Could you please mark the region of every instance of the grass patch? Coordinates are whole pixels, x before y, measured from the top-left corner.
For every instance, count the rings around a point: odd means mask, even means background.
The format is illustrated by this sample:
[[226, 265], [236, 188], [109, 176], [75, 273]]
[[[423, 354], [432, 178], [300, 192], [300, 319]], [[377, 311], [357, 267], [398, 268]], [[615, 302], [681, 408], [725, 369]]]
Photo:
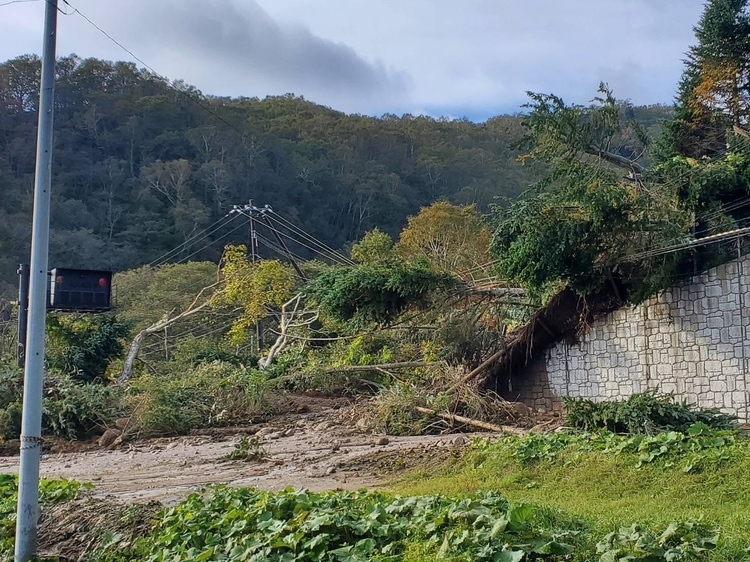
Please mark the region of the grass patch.
[[[456, 496], [491, 490], [499, 491], [512, 502], [522, 501], [562, 511], [584, 519], [601, 532], [609, 532], [637, 523], [653, 528], [688, 519], [699, 519], [720, 532], [718, 547], [707, 559], [719, 562], [749, 560], [750, 530], [750, 440], [739, 436], [715, 447], [719, 452], [708, 450], [701, 453], [707, 461], [684, 470], [693, 452], [689, 447], [644, 464], [642, 451], [625, 447], [619, 451], [594, 445], [599, 436], [586, 434], [575, 438], [557, 435], [526, 438], [505, 438], [494, 444], [479, 442], [464, 459], [457, 460], [439, 472], [423, 473], [417, 472], [393, 486], [397, 492], [410, 494], [439, 493]], [[639, 438], [611, 436], [608, 443], [632, 443]], [[542, 444], [534, 448], [529, 445], [535, 439]]]
[[275, 406], [271, 390], [271, 385], [260, 371], [220, 361], [210, 361], [190, 368], [185, 372], [163, 375], [144, 375], [132, 381], [126, 399], [135, 419], [133, 431], [142, 436], [169, 435], [184, 434], [195, 428], [214, 427], [246, 424], [273, 413]]

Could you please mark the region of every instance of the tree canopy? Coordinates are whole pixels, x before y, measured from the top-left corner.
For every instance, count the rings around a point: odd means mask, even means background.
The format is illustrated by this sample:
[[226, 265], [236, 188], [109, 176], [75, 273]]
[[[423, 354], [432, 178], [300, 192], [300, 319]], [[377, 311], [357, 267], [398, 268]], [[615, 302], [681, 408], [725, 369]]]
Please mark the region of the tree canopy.
[[668, 125], [664, 141], [664, 150], [667, 157], [677, 154], [692, 158], [713, 157], [727, 153], [727, 134], [747, 133], [748, 118], [750, 118], [750, 13], [747, 0], [710, 0], [706, 5], [700, 21], [695, 29], [697, 42], [688, 52], [683, 75], [679, 87], [676, 103], [677, 114], [674, 121]]
[[603, 83], [598, 98], [588, 107], [566, 105], [558, 96], [531, 93], [530, 115], [523, 122], [528, 132], [522, 144], [530, 151], [524, 157], [545, 163], [548, 175], [509, 208], [495, 208], [495, 232], [491, 249], [497, 260], [499, 274], [528, 288], [533, 295], [543, 300], [566, 286], [586, 296], [617, 280], [624, 293], [619, 296], [636, 303], [664, 289], [685, 274], [698, 272], [723, 259], [726, 248], [660, 251], [668, 247], [749, 224], [743, 202], [750, 191], [750, 145], [746, 129], [748, 117], [748, 70], [750, 66], [750, 14], [747, 0], [710, 0], [696, 29], [697, 44], [690, 50], [673, 119], [667, 123], [661, 135], [654, 136], [632, 118], [632, 105], [618, 100]]

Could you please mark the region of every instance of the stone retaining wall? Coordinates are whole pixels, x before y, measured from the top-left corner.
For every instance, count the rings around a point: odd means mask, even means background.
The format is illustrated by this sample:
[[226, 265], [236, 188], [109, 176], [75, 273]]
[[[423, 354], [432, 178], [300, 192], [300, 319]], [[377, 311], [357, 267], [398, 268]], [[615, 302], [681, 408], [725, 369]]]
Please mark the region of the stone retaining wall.
[[744, 422], [750, 422], [749, 409], [748, 363], [750, 355], [747, 339], [750, 311], [743, 307], [750, 297], [750, 257], [746, 256], [703, 273], [638, 306], [623, 308], [596, 320], [579, 343], [560, 342], [532, 360], [523, 371], [511, 376], [512, 394], [531, 406], [550, 410], [560, 408], [562, 396], [586, 397], [598, 400], [621, 398], [650, 389], [675, 394], [682, 399], [706, 408], [718, 408], [736, 415]]

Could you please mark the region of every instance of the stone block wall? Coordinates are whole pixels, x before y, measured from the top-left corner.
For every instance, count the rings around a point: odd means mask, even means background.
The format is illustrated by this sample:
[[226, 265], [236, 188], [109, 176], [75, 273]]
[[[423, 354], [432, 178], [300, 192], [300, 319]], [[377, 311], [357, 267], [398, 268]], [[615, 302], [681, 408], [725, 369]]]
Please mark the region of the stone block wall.
[[596, 400], [621, 398], [650, 389], [669, 393], [704, 408], [717, 408], [738, 416], [742, 422], [749, 422], [750, 394], [748, 367], [750, 360], [750, 346], [747, 341], [750, 312], [745, 306], [750, 300], [750, 256], [744, 256], [677, 285], [636, 307], [623, 308], [594, 321], [589, 330], [577, 344], [560, 342], [532, 360], [523, 371], [511, 376], [512, 394], [532, 407], [551, 410], [560, 408], [563, 396], [586, 397]]

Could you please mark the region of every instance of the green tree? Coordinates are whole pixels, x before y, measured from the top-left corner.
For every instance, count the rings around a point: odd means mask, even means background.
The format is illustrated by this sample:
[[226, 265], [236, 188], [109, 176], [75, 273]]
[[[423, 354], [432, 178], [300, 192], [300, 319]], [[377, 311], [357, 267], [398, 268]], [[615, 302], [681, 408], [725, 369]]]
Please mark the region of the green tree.
[[458, 206], [442, 201], [422, 209], [418, 215], [409, 217], [407, 226], [401, 234], [396, 249], [400, 255], [408, 261], [424, 260], [437, 270], [463, 276], [487, 263], [489, 259], [489, 246], [491, 234], [475, 206]]
[[50, 315], [47, 322], [48, 344], [46, 362], [48, 367], [79, 382], [90, 383], [103, 383], [107, 381], [106, 372], [110, 362], [121, 355], [123, 351], [123, 340], [129, 333], [127, 325], [113, 316], [90, 316], [81, 317], [65, 315]]
[[246, 246], [231, 246], [226, 249], [222, 266], [223, 288], [216, 302], [220, 306], [239, 306], [242, 310], [229, 331], [228, 336], [233, 343], [240, 343], [246, 340], [249, 329], [268, 316], [271, 306], [279, 309], [292, 297], [295, 284], [294, 278], [288, 267], [277, 261], [266, 260], [254, 263], [248, 262]]
[[394, 254], [394, 242], [391, 236], [376, 228], [366, 234], [363, 238], [352, 247], [351, 256], [354, 261], [360, 264], [367, 265], [372, 265], [392, 262], [396, 257]]
[[723, 154], [727, 147], [727, 129], [746, 134], [750, 109], [750, 12], [747, 0], [708, 0], [700, 21], [695, 30], [697, 44], [689, 50], [683, 75], [679, 86], [676, 118], [667, 126], [663, 150], [667, 157], [676, 154], [694, 158]]
[[[602, 85], [602, 96], [590, 107], [567, 106], [561, 99], [554, 96], [531, 94], [533, 112], [527, 117], [529, 157], [544, 162], [550, 174], [522, 199], [507, 208], [495, 207], [495, 230], [491, 249], [498, 262], [500, 277], [524, 285], [534, 297], [545, 300], [566, 286], [585, 296], [598, 290], [611, 280], [620, 280], [627, 292], [623, 297], [637, 302], [669, 285], [680, 264], [681, 255], [668, 255], [658, 266], [645, 268], [642, 260], [630, 260], [631, 256], [651, 248], [664, 246], [687, 238], [693, 216], [680, 205], [678, 186], [672, 185], [654, 185], [638, 161], [649, 141], [642, 132], [625, 118], [629, 106], [619, 101]], [[644, 277], [643, 270], [651, 272]]]
[[442, 290], [452, 289], [459, 282], [453, 275], [437, 272], [423, 263], [414, 265], [402, 264], [381, 264], [331, 268], [318, 276], [305, 287], [305, 293], [309, 296], [312, 303], [319, 308], [324, 318], [349, 325], [354, 330], [370, 325], [383, 325], [391, 322], [407, 309], [424, 307]]

